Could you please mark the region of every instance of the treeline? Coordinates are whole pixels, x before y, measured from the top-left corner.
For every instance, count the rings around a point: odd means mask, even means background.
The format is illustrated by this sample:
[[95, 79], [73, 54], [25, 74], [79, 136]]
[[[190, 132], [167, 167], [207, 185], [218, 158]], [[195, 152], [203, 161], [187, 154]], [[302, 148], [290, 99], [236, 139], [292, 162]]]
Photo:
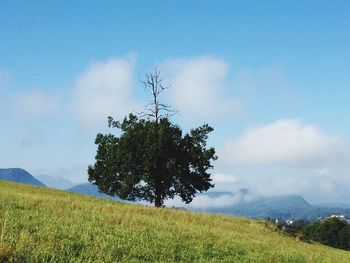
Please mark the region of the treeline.
[[298, 220], [291, 222], [284, 220], [267, 219], [271, 222], [279, 229], [284, 233], [290, 236], [309, 242], [317, 242], [329, 246], [337, 248], [346, 250], [350, 250], [350, 225], [347, 221], [342, 218], [334, 217], [320, 220], [311, 223], [311, 222], [304, 220]]

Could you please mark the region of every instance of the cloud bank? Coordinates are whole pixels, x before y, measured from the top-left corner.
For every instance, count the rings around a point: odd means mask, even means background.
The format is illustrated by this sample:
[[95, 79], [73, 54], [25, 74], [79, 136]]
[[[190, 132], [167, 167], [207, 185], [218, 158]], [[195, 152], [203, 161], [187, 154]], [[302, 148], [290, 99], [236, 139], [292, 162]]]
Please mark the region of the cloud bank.
[[266, 125], [256, 127], [247, 131], [237, 139], [230, 142], [225, 146], [222, 154], [226, 161], [241, 165], [281, 164], [283, 165], [290, 164], [299, 165], [316, 163], [335, 158], [342, 152], [344, 144], [339, 136], [329, 135], [325, 134], [321, 129], [314, 125], [305, 123], [299, 120], [293, 119], [283, 119], [276, 122]]
[[219, 208], [228, 207], [242, 202], [243, 200], [243, 196], [239, 194], [235, 194], [233, 195], [229, 194], [225, 194], [215, 198], [213, 198], [209, 196], [205, 195], [200, 195], [194, 198], [192, 202], [188, 204], [183, 203], [179, 197], [175, 197], [174, 199], [170, 199], [165, 201], [165, 205], [168, 207], [180, 207], [196, 209], [200, 209]]
[[228, 174], [216, 173], [211, 176], [212, 180], [213, 178], [213, 183], [216, 184], [234, 184], [238, 182], [238, 180], [236, 176]]
[[345, 193], [335, 191], [350, 185], [348, 177], [350, 156], [349, 145], [344, 139], [339, 136], [327, 133], [315, 124], [310, 124], [298, 119], [282, 119], [272, 123], [251, 128], [235, 138], [230, 140], [218, 149], [219, 163], [216, 168], [222, 171], [229, 171], [239, 175], [238, 179], [241, 187], [249, 187], [255, 194], [271, 196], [289, 194], [300, 194], [311, 200], [324, 200], [324, 198], [335, 201], [341, 199]]
[[79, 76], [73, 89], [72, 110], [80, 122], [88, 126], [95, 126], [101, 123], [105, 123], [107, 117], [112, 116], [120, 119], [130, 112], [134, 111], [136, 106], [133, 96], [133, 90], [134, 82], [133, 75], [134, 61], [130, 58], [124, 59], [112, 59], [102, 62], [96, 62], [92, 64]]
[[212, 120], [226, 116], [237, 112], [240, 106], [238, 100], [230, 96], [227, 80], [229, 69], [226, 62], [217, 58], [207, 56], [190, 59], [172, 59], [168, 60], [161, 65], [166, 79], [171, 83], [171, 89], [169, 89], [169, 96], [174, 106], [182, 112], [184, 116], [195, 119], [198, 118], [203, 118]]

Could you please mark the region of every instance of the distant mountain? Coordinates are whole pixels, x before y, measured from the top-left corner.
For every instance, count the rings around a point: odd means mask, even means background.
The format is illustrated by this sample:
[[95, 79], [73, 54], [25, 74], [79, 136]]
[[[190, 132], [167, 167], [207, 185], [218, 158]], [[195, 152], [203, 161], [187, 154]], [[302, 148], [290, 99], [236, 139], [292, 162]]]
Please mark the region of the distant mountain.
[[[236, 193], [220, 192], [213, 192], [204, 194], [214, 199], [223, 196], [231, 196], [240, 195], [240, 198], [232, 198], [232, 205], [228, 205], [223, 207], [212, 207], [204, 209], [195, 209], [198, 210], [205, 211], [211, 213], [218, 213], [248, 217], [253, 218], [266, 218], [297, 219], [306, 219], [311, 221], [333, 215], [343, 215], [350, 219], [350, 209], [346, 208], [328, 207], [323, 207], [310, 205], [302, 196], [294, 195], [286, 195], [270, 197], [262, 196], [254, 196], [245, 189]], [[246, 193], [252, 196], [245, 198]], [[236, 200], [242, 200], [239, 202]]]
[[9, 168], [7, 169], [0, 169], [0, 180], [10, 181], [25, 184], [40, 186], [45, 186], [45, 184], [44, 184], [38, 180], [29, 173], [23, 169], [19, 168]]
[[[348, 218], [350, 218], [350, 209], [331, 207], [322, 207], [310, 205], [302, 196], [296, 195], [286, 195], [269, 197], [263, 196], [254, 196], [249, 189], [243, 189], [235, 193], [229, 192], [210, 191], [201, 194], [198, 196], [206, 196], [214, 200], [212, 202], [217, 205], [215, 207], [209, 205], [208, 208], [198, 208], [189, 206], [185, 208], [187, 209], [199, 211], [204, 211], [210, 213], [217, 213], [254, 218], [263, 218], [298, 219], [305, 219], [311, 221], [333, 215], [343, 215]], [[110, 196], [99, 191], [97, 186], [89, 183], [85, 183], [67, 189], [67, 191], [79, 193], [107, 199], [120, 200], [120, 198]], [[225, 202], [225, 206], [217, 206], [221, 201]], [[232, 205], [226, 203], [232, 197]], [[219, 200], [222, 196], [224, 200]]]
[[335, 208], [333, 207], [342, 208], [346, 208], [350, 209], [350, 204], [348, 203], [319, 203], [317, 204], [313, 204], [313, 206], [322, 207]]
[[67, 189], [72, 187], [76, 185], [76, 184], [66, 179], [58, 177], [55, 177], [47, 175], [37, 175], [36, 177], [48, 187], [58, 189]]
[[250, 217], [257, 218], [273, 217], [280, 218], [296, 218], [303, 217], [310, 210], [311, 206], [303, 197], [296, 195], [282, 195], [284, 196], [264, 197], [255, 197], [250, 201], [245, 201], [238, 204], [231, 208], [230, 211], [233, 214]]
[[111, 196], [103, 193], [99, 191], [98, 187], [95, 185], [90, 183], [86, 183], [84, 184], [80, 184], [72, 187], [66, 190], [66, 191], [78, 193], [103, 198], [116, 200], [120, 200], [120, 198]]

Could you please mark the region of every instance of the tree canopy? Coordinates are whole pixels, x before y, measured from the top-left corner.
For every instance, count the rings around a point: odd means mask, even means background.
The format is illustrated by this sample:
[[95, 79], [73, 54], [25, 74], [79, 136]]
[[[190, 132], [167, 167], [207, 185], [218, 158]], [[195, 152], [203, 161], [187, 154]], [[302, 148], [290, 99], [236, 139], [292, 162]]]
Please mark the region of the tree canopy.
[[97, 185], [101, 191], [110, 195], [116, 195], [123, 199], [130, 200], [144, 200], [154, 203], [156, 207], [161, 207], [166, 199], [179, 195], [184, 203], [190, 203], [198, 192], [206, 191], [213, 186], [208, 170], [213, 167], [211, 162], [217, 159], [214, 148], [207, 146], [208, 134], [214, 129], [206, 124], [192, 130], [184, 135], [180, 126], [171, 123], [168, 115], [161, 115], [160, 110], [170, 111], [168, 106], [159, 102], [158, 95], [165, 89], [162, 85], [158, 70], [148, 76], [143, 84], [151, 90], [153, 98], [150, 110], [141, 117], [130, 113], [122, 122], [116, 121], [110, 116], [108, 120], [109, 127], [121, 130], [120, 136], [109, 134], [98, 134], [95, 141], [98, 146], [95, 164], [88, 167], [89, 181]]
[[350, 250], [350, 225], [346, 220], [340, 219], [336, 217], [332, 217], [325, 220], [317, 221], [312, 224], [308, 225], [305, 230], [305, 239], [314, 241], [322, 243], [322, 244], [342, 249]]

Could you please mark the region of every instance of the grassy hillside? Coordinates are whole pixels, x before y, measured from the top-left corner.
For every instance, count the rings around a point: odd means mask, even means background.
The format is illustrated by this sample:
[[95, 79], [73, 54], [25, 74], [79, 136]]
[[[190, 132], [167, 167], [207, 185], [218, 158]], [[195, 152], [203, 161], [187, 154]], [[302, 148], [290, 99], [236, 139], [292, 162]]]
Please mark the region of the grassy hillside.
[[309, 244], [286, 237], [276, 231], [269, 225], [263, 222], [225, 216], [207, 215], [198, 213], [155, 208], [132, 205], [54, 190], [0, 181], [0, 262], [134, 262], [172, 262], [176, 261], [191, 262], [350, 262], [350, 252], [343, 251], [314, 244]]

